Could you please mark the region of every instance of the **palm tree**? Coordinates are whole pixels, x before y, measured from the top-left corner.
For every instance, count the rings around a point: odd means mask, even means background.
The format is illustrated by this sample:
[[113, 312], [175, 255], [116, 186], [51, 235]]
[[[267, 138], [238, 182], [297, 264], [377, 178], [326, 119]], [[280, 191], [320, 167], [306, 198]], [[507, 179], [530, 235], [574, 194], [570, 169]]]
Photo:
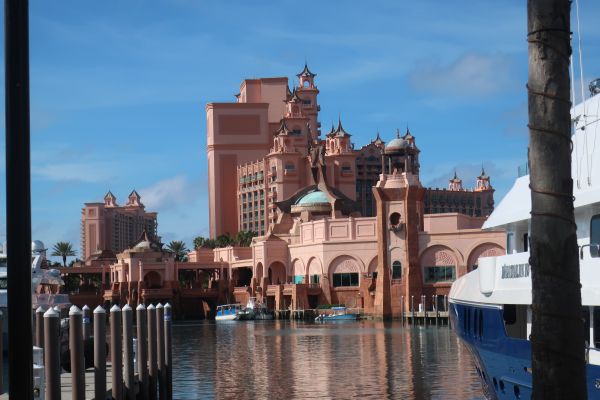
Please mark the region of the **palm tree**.
[[63, 262], [63, 266], [66, 267], [66, 261], [67, 257], [75, 256], [76, 254], [72, 247], [72, 244], [69, 242], [57, 242], [53, 247], [53, 251], [51, 255], [54, 256], [62, 257]]
[[229, 234], [229, 233], [219, 235], [216, 239], [216, 247], [223, 248], [223, 247], [227, 247], [233, 244], [234, 244], [234, 240]]
[[252, 244], [252, 239], [257, 236], [257, 233], [252, 231], [239, 231], [236, 236], [235, 241], [235, 243], [239, 246], [244, 247], [248, 247]]
[[175, 261], [184, 261], [185, 258], [189, 250], [187, 249], [184, 241], [171, 241], [167, 246], [167, 251], [175, 255]]
[[195, 238], [194, 239], [193, 241], [194, 249], [199, 249], [205, 247], [207, 240], [206, 238], [199, 236]]

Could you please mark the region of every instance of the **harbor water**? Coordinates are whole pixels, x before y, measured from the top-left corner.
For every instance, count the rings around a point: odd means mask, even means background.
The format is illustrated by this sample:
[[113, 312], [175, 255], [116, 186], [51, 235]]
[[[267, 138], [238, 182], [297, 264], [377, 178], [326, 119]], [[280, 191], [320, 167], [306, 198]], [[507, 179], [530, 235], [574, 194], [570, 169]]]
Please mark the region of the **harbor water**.
[[173, 377], [174, 399], [314, 399], [483, 399], [482, 390], [470, 355], [448, 327], [403, 326], [401, 322], [362, 321], [358, 322], [322, 324], [287, 321], [259, 321], [220, 323], [206, 321], [202, 323], [173, 326]]

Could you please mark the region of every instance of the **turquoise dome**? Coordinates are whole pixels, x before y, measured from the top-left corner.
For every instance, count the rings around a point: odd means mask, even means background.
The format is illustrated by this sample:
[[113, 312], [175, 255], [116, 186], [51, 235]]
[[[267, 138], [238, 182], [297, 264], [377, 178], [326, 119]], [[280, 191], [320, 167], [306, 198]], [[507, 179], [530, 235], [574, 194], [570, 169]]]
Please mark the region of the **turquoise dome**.
[[329, 200], [327, 196], [324, 192], [318, 190], [309, 193], [300, 198], [295, 204], [298, 205], [306, 205], [320, 203], [329, 203]]

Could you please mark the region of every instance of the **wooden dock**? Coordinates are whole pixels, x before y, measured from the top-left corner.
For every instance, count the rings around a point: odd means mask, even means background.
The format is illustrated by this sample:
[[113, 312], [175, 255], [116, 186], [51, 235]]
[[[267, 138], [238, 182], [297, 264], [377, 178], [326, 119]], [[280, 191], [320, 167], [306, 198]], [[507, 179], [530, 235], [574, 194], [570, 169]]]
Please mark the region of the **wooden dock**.
[[[61, 400], [72, 400], [72, 379], [70, 373], [65, 372], [61, 374]], [[92, 368], [85, 371], [85, 400], [95, 400], [94, 395], [94, 372]], [[110, 364], [108, 362], [107, 367], [107, 398], [110, 398], [110, 394], [112, 383], [112, 369]], [[0, 395], [0, 400], [9, 400], [8, 392]]]

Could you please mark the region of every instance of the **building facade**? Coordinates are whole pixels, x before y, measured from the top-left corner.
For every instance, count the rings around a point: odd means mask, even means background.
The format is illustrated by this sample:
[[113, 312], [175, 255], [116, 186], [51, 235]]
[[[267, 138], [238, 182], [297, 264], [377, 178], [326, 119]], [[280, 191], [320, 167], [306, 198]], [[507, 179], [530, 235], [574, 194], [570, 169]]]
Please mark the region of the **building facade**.
[[130, 247], [140, 236], [145, 231], [153, 238], [157, 237], [157, 213], [146, 211], [139, 194], [134, 190], [129, 194], [126, 205], [118, 206], [116, 197], [109, 191], [104, 198], [104, 202], [86, 203], [82, 209], [81, 232], [81, 252], [86, 263], [94, 254], [110, 252], [114, 255]]
[[[379, 179], [383, 167], [382, 162], [384, 143], [378, 134], [372, 142], [355, 150], [350, 134], [343, 126], [340, 119], [321, 139], [321, 125], [318, 119], [320, 108], [314, 74], [306, 67], [297, 75], [298, 81], [290, 91], [287, 78], [265, 78], [244, 80], [234, 103], [210, 103], [206, 105], [210, 236], [214, 238], [225, 233], [233, 235], [241, 230], [253, 231], [263, 236], [280, 216], [276, 203], [288, 198], [312, 182], [309, 149], [322, 145], [328, 185], [337, 189], [356, 202], [357, 211], [363, 216], [374, 216], [376, 211], [372, 188]], [[451, 189], [426, 189], [425, 208], [427, 213], [456, 212], [474, 216], [487, 216], [493, 208], [493, 193], [488, 176], [483, 173], [474, 190], [466, 190], [456, 186]]]

